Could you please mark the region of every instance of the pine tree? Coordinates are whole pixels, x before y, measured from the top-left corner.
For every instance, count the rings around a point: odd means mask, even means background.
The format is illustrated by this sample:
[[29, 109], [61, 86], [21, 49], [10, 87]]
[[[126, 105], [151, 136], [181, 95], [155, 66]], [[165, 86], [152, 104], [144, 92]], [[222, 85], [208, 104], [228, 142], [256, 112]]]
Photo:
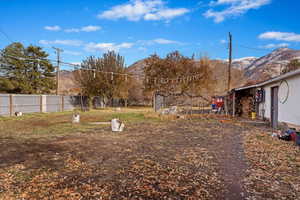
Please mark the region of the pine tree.
[[31, 45], [26, 48], [20, 43], [13, 43], [4, 49], [3, 49], [1, 54], [0, 61], [0, 73], [2, 78], [0, 80], [0, 90], [4, 92], [10, 93], [31, 94], [43, 94], [50, 93], [55, 88], [54, 73], [55, 68], [54, 67], [48, 59], [47, 61], [48, 54], [40, 47]]

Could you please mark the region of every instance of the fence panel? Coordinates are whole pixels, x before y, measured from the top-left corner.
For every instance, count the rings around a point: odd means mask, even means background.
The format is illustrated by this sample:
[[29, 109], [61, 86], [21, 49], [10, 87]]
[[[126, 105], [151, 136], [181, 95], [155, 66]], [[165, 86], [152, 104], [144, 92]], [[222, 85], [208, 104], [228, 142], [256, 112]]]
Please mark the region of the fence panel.
[[61, 96], [49, 95], [47, 95], [46, 98], [46, 112], [58, 112], [62, 111], [62, 104], [61, 100], [62, 100]]
[[[12, 115], [16, 112], [28, 113], [45, 112], [52, 112], [71, 111], [76, 108], [80, 108], [85, 110], [88, 109], [88, 98], [85, 96], [68, 96], [46, 95], [33, 95], [11, 94], [0, 94], [0, 116], [9, 116], [11, 113]], [[100, 108], [108, 106], [123, 106], [121, 99], [114, 99], [113, 102], [106, 102], [103, 98], [99, 97], [94, 97], [93, 104], [94, 108]], [[12, 103], [12, 105], [9, 104]]]
[[0, 115], [1, 115], [5, 116], [10, 115], [10, 110], [9, 106], [10, 102], [9, 104], [10, 98], [9, 100], [9, 95], [4, 94], [0, 94]]
[[64, 96], [64, 110], [67, 111], [71, 111], [77, 108], [86, 107], [87, 103], [86, 104], [86, 99], [85, 97], [77, 96]]
[[39, 95], [13, 95], [13, 111], [16, 112], [29, 113], [40, 112], [41, 110], [41, 104], [40, 106], [41, 96]]

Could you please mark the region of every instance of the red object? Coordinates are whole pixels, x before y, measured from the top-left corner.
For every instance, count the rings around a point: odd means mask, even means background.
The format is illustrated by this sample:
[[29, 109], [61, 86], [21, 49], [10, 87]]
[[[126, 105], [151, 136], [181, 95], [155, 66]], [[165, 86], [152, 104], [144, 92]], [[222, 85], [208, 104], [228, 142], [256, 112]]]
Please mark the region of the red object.
[[291, 136], [290, 134], [292, 141], [294, 141], [295, 143], [296, 139], [296, 133], [294, 131], [292, 134], [291, 132]]
[[219, 108], [223, 107], [224, 103], [223, 99], [222, 98], [218, 98], [216, 104], [218, 108]]

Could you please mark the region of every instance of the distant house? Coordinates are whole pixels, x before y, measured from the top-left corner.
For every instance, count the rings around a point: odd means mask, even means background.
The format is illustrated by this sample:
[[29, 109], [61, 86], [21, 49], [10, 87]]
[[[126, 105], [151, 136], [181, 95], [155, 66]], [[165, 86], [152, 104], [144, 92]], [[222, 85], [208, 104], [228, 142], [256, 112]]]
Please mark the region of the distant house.
[[232, 90], [232, 100], [233, 111], [234, 115], [246, 116], [250, 117], [250, 113], [255, 112], [259, 118], [269, 120], [271, 123], [272, 127], [277, 128], [283, 122], [287, 124], [292, 127], [300, 127], [300, 69], [276, 77], [261, 83], [256, 84], [244, 87], [238, 88]]

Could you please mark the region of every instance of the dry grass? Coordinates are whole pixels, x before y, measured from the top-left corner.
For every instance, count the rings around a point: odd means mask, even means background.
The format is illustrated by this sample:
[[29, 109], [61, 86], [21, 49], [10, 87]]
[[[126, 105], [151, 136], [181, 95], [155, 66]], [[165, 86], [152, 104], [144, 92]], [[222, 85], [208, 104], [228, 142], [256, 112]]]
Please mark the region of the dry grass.
[[100, 126], [90, 124], [90, 122], [105, 122], [109, 121], [113, 118], [118, 118], [127, 123], [134, 123], [144, 121], [159, 121], [159, 118], [151, 117], [151, 109], [147, 108], [122, 108], [121, 112], [114, 109], [109, 109], [95, 110], [88, 112], [81, 112], [81, 124], [73, 124], [71, 123], [73, 112], [51, 113], [47, 113], [43, 114], [39, 113], [33, 114], [26, 114], [21, 117], [4, 117], [0, 118], [0, 138], [14, 138], [18, 139], [27, 138], [43, 138], [67, 135], [69, 134], [89, 132]]
[[[243, 185], [248, 193], [250, 199], [298, 199], [300, 183], [299, 177], [300, 171], [299, 148], [288, 143], [271, 138], [261, 129], [245, 126], [224, 116], [204, 115], [187, 116], [186, 119], [178, 119], [174, 116], [160, 116], [147, 108], [131, 108], [118, 111], [113, 109], [97, 110], [81, 113], [81, 124], [71, 124], [72, 112], [59, 113], [26, 115], [22, 117], [4, 118], [0, 119], [0, 199], [175, 199], [231, 199], [231, 194], [242, 192], [237, 186], [243, 178], [243, 168], [248, 166], [243, 159], [244, 149], [249, 164]], [[112, 133], [108, 125], [91, 125], [90, 122], [99, 122], [110, 121], [115, 116], [126, 122], [126, 130], [121, 133]]]
[[[217, 198], [218, 194], [214, 190], [223, 191], [223, 186], [214, 155], [210, 150], [210, 135], [206, 130], [205, 126], [210, 125], [205, 122], [200, 122], [202, 126], [198, 126], [199, 122], [182, 120], [162, 120], [155, 114], [147, 111], [135, 110], [128, 109], [119, 113], [105, 110], [82, 113], [82, 120], [84, 124], [76, 125], [70, 125], [68, 120], [71, 113], [58, 113], [54, 114], [25, 116], [21, 119], [6, 119], [0, 123], [7, 123], [15, 130], [15, 135], [11, 132], [1, 133], [0, 160], [0, 199], [132, 199], [208, 199]], [[85, 123], [97, 120], [106, 120], [116, 115], [126, 121], [126, 131], [118, 134], [111, 132], [109, 126], [91, 126]], [[12, 127], [15, 122], [23, 124]], [[60, 133], [56, 132], [63, 127]], [[37, 130], [34, 134], [31, 129]]]

